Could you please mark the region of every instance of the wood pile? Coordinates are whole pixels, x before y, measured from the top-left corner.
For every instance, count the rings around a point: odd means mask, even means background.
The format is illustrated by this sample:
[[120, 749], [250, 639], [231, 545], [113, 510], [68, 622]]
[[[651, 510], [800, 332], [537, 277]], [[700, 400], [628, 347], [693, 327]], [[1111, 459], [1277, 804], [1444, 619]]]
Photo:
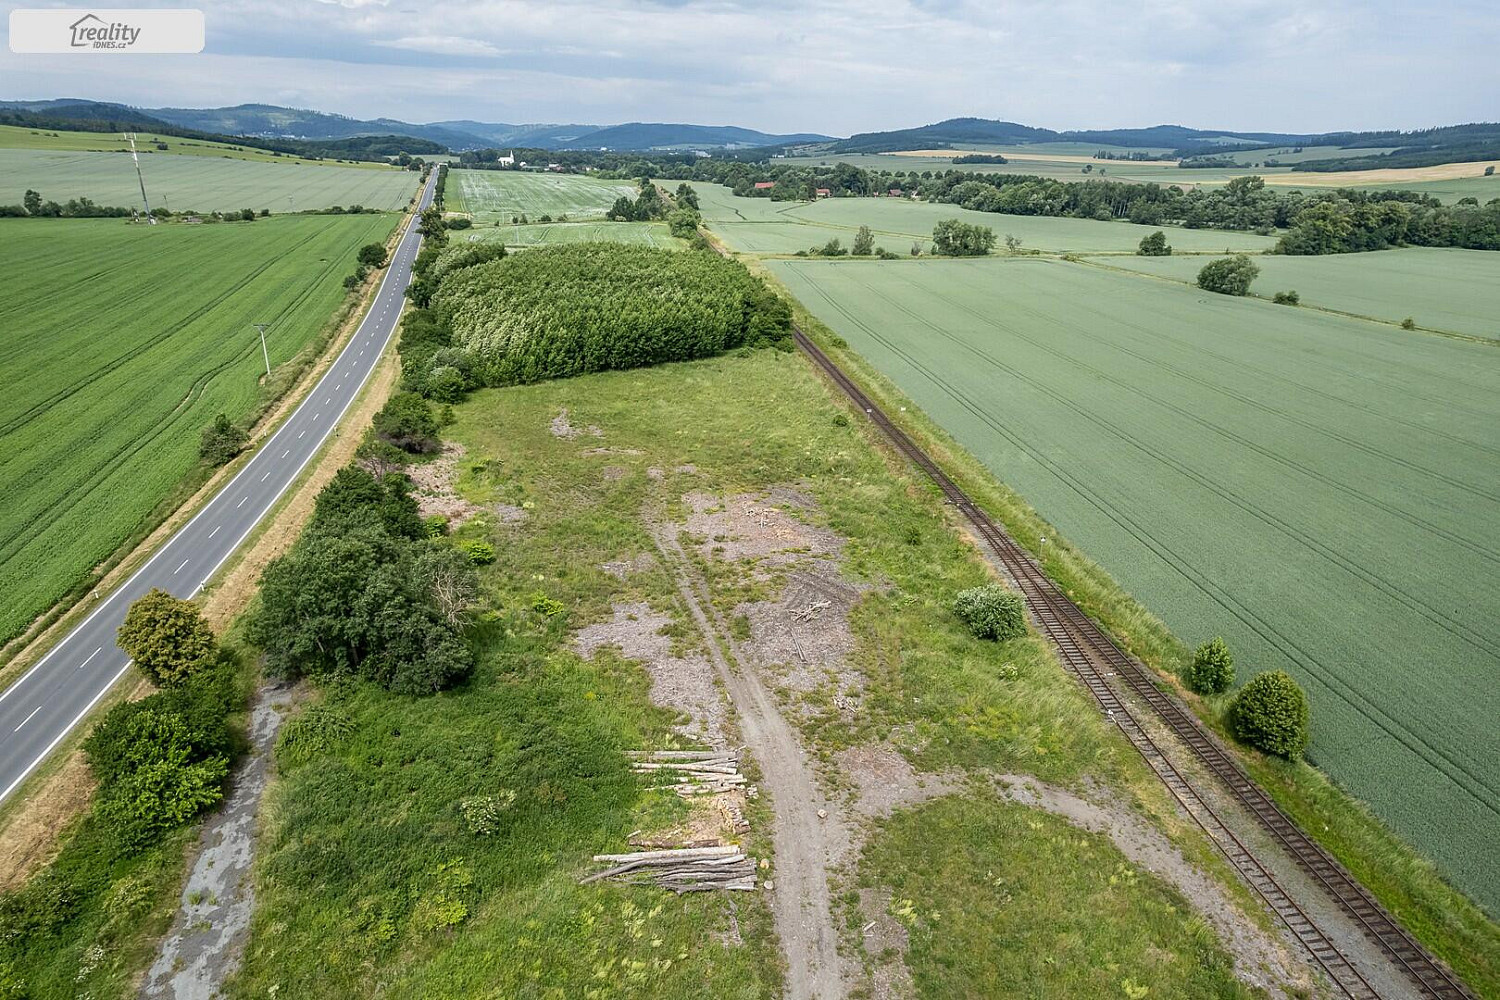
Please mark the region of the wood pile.
[[609, 868], [584, 877], [580, 885], [607, 879], [632, 884], [657, 886], [678, 893], [719, 890], [736, 891], [753, 891], [756, 886], [756, 863], [736, 845], [596, 855], [593, 861], [610, 864]]
[[735, 750], [707, 751], [660, 750], [656, 751], [630, 751], [632, 772], [654, 778], [652, 787], [671, 790], [684, 797], [745, 789], [747, 782], [745, 776], [739, 772], [738, 754]]

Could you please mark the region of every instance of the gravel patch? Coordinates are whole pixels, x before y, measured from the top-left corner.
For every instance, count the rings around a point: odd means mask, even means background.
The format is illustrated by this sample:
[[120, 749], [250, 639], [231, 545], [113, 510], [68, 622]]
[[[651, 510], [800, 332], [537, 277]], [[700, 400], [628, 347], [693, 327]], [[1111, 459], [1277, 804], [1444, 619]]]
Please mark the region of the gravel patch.
[[447, 518], [450, 526], [456, 528], [475, 516], [481, 509], [458, 495], [454, 488], [458, 462], [467, 452], [462, 446], [454, 442], [444, 442], [441, 452], [429, 461], [407, 465], [405, 471], [413, 483], [413, 495], [417, 501], [419, 511], [422, 516], [442, 515]]
[[601, 569], [620, 580], [624, 580], [630, 575], [649, 571], [656, 566], [656, 560], [649, 553], [643, 552], [628, 560], [622, 559], [609, 561], [601, 565]]

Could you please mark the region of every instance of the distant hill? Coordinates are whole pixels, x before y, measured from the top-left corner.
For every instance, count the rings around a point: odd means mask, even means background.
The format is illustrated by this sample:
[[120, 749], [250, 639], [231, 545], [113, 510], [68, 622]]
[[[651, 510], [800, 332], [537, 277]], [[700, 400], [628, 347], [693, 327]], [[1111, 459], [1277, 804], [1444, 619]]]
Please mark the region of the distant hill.
[[485, 139], [487, 145], [496, 147], [513, 146], [524, 148], [556, 148], [599, 130], [604, 126], [588, 124], [520, 124], [488, 123], [470, 120], [432, 122], [432, 127], [439, 127]]
[[701, 148], [744, 148], [832, 141], [830, 136], [809, 133], [778, 135], [732, 126], [708, 126], [685, 124], [635, 122], [601, 128], [555, 147], [561, 149], [647, 150], [674, 147]]
[[50, 121], [87, 123], [100, 122], [114, 123], [123, 126], [136, 126], [142, 129], [151, 129], [166, 123], [146, 112], [122, 104], [79, 99], [56, 99], [36, 101], [0, 101], [0, 108], [28, 113]]
[[436, 126], [416, 125], [391, 119], [363, 120], [315, 111], [259, 104], [245, 104], [231, 107], [204, 109], [162, 107], [142, 110], [173, 125], [220, 134], [299, 139], [341, 139], [369, 135], [404, 135], [429, 141], [451, 149], [473, 148], [485, 143], [480, 137]]

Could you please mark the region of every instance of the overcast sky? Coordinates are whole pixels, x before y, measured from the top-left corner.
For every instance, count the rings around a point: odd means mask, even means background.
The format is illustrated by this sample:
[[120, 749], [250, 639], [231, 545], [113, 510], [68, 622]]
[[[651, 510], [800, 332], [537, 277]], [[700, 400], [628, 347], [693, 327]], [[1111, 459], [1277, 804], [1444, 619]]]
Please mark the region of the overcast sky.
[[838, 135], [911, 126], [966, 114], [1062, 129], [1140, 126], [1163, 123], [1251, 130], [1306, 131], [1416, 127], [1500, 118], [1500, 3], [1495, 0], [1144, 0], [1133, 2], [1081, 0], [754, 0], [206, 0], [207, 48], [197, 56], [89, 54], [43, 56], [0, 53], [0, 99], [82, 97], [144, 106], [272, 103], [367, 117], [605, 124], [636, 120], [742, 125], [772, 132], [812, 131]]

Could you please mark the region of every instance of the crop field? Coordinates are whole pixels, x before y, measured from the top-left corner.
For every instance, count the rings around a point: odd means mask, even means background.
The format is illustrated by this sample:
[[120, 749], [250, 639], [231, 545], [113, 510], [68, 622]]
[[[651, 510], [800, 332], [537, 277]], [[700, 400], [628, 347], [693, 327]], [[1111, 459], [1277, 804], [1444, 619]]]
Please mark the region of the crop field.
[[[1416, 247], [1366, 253], [1313, 256], [1262, 255], [1254, 259], [1261, 273], [1252, 286], [1252, 293], [1268, 299], [1277, 291], [1296, 290], [1305, 304], [1396, 323], [1409, 316], [1422, 328], [1500, 340], [1500, 254], [1487, 251]], [[1214, 257], [1131, 257], [1101, 259], [1107, 265], [1192, 283], [1201, 268]]]
[[471, 214], [476, 225], [489, 225], [496, 221], [508, 223], [513, 216], [524, 214], [533, 220], [544, 214], [554, 217], [565, 214], [570, 219], [601, 219], [620, 195], [635, 196], [635, 184], [621, 181], [608, 181], [580, 175], [488, 170], [452, 170], [446, 186], [446, 206], [449, 210]]
[[[220, 157], [159, 154], [142, 158], [142, 169], [152, 206], [205, 212], [249, 208], [280, 213], [355, 204], [386, 210], [403, 208], [418, 189], [418, 173], [396, 169], [308, 163], [289, 158], [258, 161]], [[19, 204], [27, 188], [38, 190], [43, 197], [61, 202], [83, 195], [104, 206], [139, 206], [141, 194], [129, 153], [0, 148], [0, 204]]]
[[520, 247], [565, 242], [596, 241], [610, 241], [666, 248], [682, 247], [682, 242], [672, 237], [664, 223], [592, 221], [519, 225], [504, 224], [481, 227], [452, 234], [452, 241], [464, 239], [492, 241], [503, 241], [507, 246]]
[[28, 261], [25, 273], [8, 268], [0, 280], [0, 365], [8, 386], [0, 404], [0, 577], [0, 637], [9, 638], [118, 547], [195, 466], [200, 431], [221, 411], [238, 420], [252, 411], [259, 397], [263, 358], [253, 322], [268, 323], [267, 344], [273, 368], [311, 344], [346, 294], [341, 284], [361, 244], [385, 241], [396, 221], [394, 215], [274, 218], [237, 224], [130, 226], [117, 220], [3, 221], [0, 236], [11, 259]]
[[[0, 149], [29, 149], [61, 152], [108, 151], [129, 151], [129, 143], [121, 133], [82, 132], [64, 131], [0, 125]], [[275, 155], [270, 151], [247, 146], [139, 132], [137, 136], [137, 148], [142, 156], [176, 155], [217, 157], [264, 162], [299, 162], [318, 165], [327, 165], [326, 161], [311, 160], [289, 155]], [[350, 161], [346, 164], [372, 170], [389, 171], [384, 163]]]
[[1500, 732], [1500, 689], [1492, 682], [1500, 665], [1500, 376], [1493, 347], [1252, 299], [1227, 298], [1079, 264], [1035, 259], [885, 264], [775, 260], [767, 263], [801, 301], [904, 390], [914, 401], [1190, 644], [1221, 634], [1235, 651], [1241, 681], [1264, 669], [1286, 668], [1307, 688], [1314, 709], [1311, 757], [1493, 912], [1500, 908]]
[[[705, 218], [733, 249], [753, 253], [790, 253], [839, 238], [847, 249], [860, 225], [870, 226], [877, 244], [906, 255], [915, 241], [929, 249], [933, 227], [940, 219], [957, 218], [992, 228], [1002, 240], [1007, 233], [1022, 240], [1022, 248], [1058, 252], [1134, 252], [1142, 237], [1158, 229], [1129, 223], [1048, 217], [1006, 215], [966, 210], [953, 205], [916, 202], [898, 198], [831, 198], [816, 202], [774, 202], [764, 198], [739, 198], [720, 185], [695, 184]], [[1259, 251], [1274, 245], [1274, 239], [1246, 233], [1168, 228], [1170, 242], [1184, 250], [1225, 251]]]

